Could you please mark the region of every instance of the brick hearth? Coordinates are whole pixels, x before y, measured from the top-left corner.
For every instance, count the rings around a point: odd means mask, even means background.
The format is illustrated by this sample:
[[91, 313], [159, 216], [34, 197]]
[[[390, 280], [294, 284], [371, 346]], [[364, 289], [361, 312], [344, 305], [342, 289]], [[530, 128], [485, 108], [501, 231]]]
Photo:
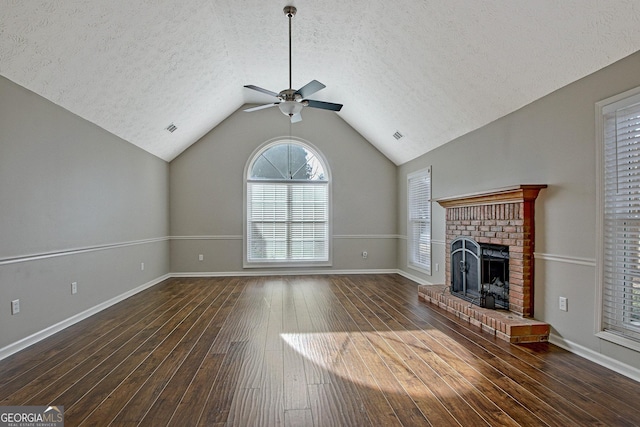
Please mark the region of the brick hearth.
[[446, 285], [419, 285], [418, 290], [418, 296], [420, 300], [434, 304], [458, 317], [460, 320], [482, 328], [482, 330], [494, 335], [498, 338], [513, 343], [521, 343], [544, 342], [548, 341], [550, 325], [530, 318], [525, 318], [505, 310], [494, 310], [483, 308], [473, 305], [466, 301], [450, 294]]

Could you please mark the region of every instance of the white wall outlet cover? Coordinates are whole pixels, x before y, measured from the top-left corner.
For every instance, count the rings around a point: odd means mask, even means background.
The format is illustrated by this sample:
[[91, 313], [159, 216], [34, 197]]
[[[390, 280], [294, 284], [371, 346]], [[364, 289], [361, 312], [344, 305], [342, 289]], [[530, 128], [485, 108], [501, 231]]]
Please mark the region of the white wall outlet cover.
[[18, 298], [17, 300], [13, 300], [11, 303], [11, 314], [14, 315], [19, 313], [20, 311], [20, 303]]
[[559, 297], [559, 309], [563, 311], [568, 311], [568, 305], [567, 307], [568, 302], [566, 297]]

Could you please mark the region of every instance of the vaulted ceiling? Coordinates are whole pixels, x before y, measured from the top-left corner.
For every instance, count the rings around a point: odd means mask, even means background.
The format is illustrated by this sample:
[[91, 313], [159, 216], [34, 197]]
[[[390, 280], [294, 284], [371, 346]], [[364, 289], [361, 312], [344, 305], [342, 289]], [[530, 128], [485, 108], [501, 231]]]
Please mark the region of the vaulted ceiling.
[[[63, 1], [7, 0], [0, 1], [0, 74], [156, 156], [170, 161], [245, 103], [267, 103], [274, 99], [242, 87], [249, 83], [277, 92], [288, 87], [288, 23], [282, 9], [288, 4], [299, 8], [293, 23], [293, 88], [298, 88], [315, 78], [328, 86], [311, 98], [345, 104], [339, 115], [396, 164], [402, 164], [513, 111], [565, 85], [640, 50], [640, 0], [422, 0], [400, 1], [368, 0], [343, 1], [185, 0], [67, 0]], [[172, 134], [165, 129], [172, 123], [178, 128]], [[405, 135], [399, 141], [394, 138], [395, 131]]]

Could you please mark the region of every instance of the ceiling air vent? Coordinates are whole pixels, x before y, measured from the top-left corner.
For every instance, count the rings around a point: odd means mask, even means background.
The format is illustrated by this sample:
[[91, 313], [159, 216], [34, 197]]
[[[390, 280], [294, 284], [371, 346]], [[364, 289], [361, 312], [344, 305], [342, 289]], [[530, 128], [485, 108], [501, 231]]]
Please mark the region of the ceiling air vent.
[[405, 136], [398, 131], [396, 131], [393, 135], [393, 137], [397, 140], [399, 140]]
[[176, 129], [177, 131], [177, 128], [173, 123], [171, 124], [167, 127], [166, 126], [166, 130], [170, 132], [171, 133], [173, 133]]

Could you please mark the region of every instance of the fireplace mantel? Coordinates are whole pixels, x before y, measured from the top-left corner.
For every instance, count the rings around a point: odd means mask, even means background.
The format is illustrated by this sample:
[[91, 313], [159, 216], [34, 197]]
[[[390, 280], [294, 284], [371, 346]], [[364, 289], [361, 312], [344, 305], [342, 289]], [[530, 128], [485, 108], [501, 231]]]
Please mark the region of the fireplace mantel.
[[461, 195], [441, 198], [434, 200], [445, 208], [450, 208], [472, 206], [480, 206], [497, 204], [518, 203], [533, 201], [536, 199], [540, 190], [548, 186], [545, 184], [522, 184], [492, 190]]

